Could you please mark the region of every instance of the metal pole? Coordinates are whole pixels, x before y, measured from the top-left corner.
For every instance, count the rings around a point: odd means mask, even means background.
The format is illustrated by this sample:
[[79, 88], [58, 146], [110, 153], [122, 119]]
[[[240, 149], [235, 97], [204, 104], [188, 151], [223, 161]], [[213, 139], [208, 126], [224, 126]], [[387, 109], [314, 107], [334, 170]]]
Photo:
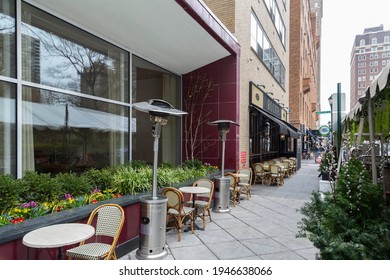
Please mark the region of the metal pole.
[[222, 156], [221, 173], [221, 177], [224, 177], [224, 170], [225, 154], [225, 149], [226, 133], [222, 131], [221, 131], [222, 147]]
[[341, 129], [341, 83], [338, 83], [337, 86], [337, 154], [340, 155], [341, 145], [342, 132]]
[[377, 184], [378, 181], [377, 176], [377, 171], [376, 160], [375, 151], [374, 134], [373, 115], [372, 109], [372, 105], [371, 94], [369, 94], [367, 100], [368, 98], [368, 117], [369, 133], [370, 143], [372, 144], [371, 151], [371, 162], [372, 176], [372, 180], [373, 184]]
[[152, 199], [157, 199], [157, 171], [158, 159], [158, 155], [159, 139], [161, 131], [161, 123], [155, 123], [153, 127], [154, 147], [154, 152], [153, 169], [153, 173], [152, 192]]

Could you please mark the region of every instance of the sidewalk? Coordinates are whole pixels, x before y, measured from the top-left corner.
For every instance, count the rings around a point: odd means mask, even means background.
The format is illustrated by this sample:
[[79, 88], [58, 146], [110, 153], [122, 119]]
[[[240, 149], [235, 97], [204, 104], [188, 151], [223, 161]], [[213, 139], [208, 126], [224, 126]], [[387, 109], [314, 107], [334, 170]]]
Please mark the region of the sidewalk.
[[[182, 233], [182, 242], [177, 242], [177, 233], [174, 229], [166, 233], [166, 237], [169, 253], [165, 260], [217, 260], [230, 259], [253, 260], [257, 259], [270, 260], [314, 260], [318, 250], [306, 239], [295, 237], [298, 231], [297, 222], [301, 220], [302, 215], [296, 211], [310, 198], [312, 190], [318, 191], [319, 181], [317, 169], [319, 165], [310, 160], [302, 160], [301, 169], [291, 177], [285, 179], [285, 184], [279, 187], [273, 186], [262, 186], [258, 184], [252, 186], [252, 196], [249, 201], [244, 197], [236, 207], [231, 206], [231, 211], [227, 213], [212, 213], [213, 223], [208, 220], [205, 232], [197, 229], [193, 235], [191, 231]], [[135, 255], [136, 249], [120, 259], [136, 259]], [[198, 226], [202, 226], [200, 219], [197, 219]]]

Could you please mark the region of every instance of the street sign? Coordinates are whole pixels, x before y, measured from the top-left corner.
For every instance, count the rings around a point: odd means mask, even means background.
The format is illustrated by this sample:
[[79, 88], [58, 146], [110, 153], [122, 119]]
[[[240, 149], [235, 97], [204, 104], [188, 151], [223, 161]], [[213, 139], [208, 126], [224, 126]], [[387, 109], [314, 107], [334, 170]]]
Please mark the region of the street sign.
[[329, 111], [317, 111], [316, 114], [330, 114], [331, 113], [330, 109]]
[[328, 126], [324, 125], [320, 127], [318, 131], [319, 131], [319, 133], [323, 136], [327, 136], [329, 134], [330, 130], [330, 128]]

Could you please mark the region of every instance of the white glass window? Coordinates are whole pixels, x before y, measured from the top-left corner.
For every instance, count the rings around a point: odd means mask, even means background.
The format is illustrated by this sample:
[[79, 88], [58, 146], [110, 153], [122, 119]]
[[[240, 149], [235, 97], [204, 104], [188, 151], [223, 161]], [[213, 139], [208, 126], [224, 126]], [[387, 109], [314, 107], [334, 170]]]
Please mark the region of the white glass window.
[[389, 43], [390, 41], [390, 36], [386, 35], [384, 38], [384, 43]]
[[362, 39], [360, 41], [360, 46], [364, 46], [365, 45], [365, 41], [366, 40]]
[[373, 37], [371, 41], [372, 46], [373, 45], [376, 45], [377, 43], [377, 38], [375, 37]]

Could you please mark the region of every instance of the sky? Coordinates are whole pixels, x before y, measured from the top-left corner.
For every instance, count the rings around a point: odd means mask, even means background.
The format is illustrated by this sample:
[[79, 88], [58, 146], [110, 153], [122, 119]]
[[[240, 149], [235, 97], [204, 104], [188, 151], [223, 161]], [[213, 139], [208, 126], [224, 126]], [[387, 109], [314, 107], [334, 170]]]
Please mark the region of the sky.
[[[323, 13], [322, 24], [321, 47], [321, 111], [331, 110], [328, 100], [332, 93], [337, 92], [337, 84], [341, 82], [341, 92], [346, 92], [346, 114], [350, 109], [349, 102], [350, 80], [350, 61], [352, 48], [356, 34], [362, 34], [365, 28], [377, 26], [383, 24], [385, 30], [390, 30], [390, 21], [389, 2], [385, 0], [357, 0], [353, 1], [347, 0], [323, 0]], [[330, 114], [320, 114], [320, 125], [327, 124], [330, 119]]]

